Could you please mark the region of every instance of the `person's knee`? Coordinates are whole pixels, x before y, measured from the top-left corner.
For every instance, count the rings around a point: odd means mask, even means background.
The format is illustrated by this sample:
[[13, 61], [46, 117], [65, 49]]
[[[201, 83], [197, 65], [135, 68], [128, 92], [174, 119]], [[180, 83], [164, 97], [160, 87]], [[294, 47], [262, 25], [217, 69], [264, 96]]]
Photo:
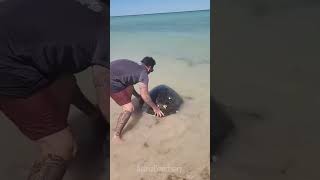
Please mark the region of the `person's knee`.
[[134, 107], [132, 103], [129, 103], [124, 105], [123, 104], [122, 109], [125, 111], [127, 111], [132, 113], [134, 111]]
[[41, 151], [43, 156], [47, 156], [49, 154], [53, 154], [61, 157], [66, 160], [71, 160], [75, 156], [77, 149], [77, 147], [75, 141], [69, 128], [67, 128], [63, 130], [56, 133], [43, 138], [38, 141], [40, 146]]

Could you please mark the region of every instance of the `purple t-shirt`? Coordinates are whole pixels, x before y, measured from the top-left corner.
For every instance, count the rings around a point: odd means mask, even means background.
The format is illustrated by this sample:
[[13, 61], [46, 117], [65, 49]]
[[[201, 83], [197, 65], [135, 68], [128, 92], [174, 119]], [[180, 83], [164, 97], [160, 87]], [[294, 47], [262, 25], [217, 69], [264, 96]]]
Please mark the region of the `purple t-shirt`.
[[119, 92], [129, 86], [132, 85], [136, 84], [140, 82], [145, 84], [147, 85], [149, 81], [147, 70], [144, 65], [141, 65], [133, 61], [125, 59], [119, 59], [121, 60], [116, 60], [111, 62], [110, 64], [111, 86], [111, 92], [114, 93]]
[[101, 4], [101, 11], [94, 11], [83, 5], [75, 0], [7, 0], [0, 3], [0, 95], [18, 97], [28, 97], [42, 88], [47, 86], [61, 76], [68, 74], [78, 73], [92, 65], [100, 65], [109, 68], [109, 21], [108, 14], [104, 10], [109, 11], [109, 8]]

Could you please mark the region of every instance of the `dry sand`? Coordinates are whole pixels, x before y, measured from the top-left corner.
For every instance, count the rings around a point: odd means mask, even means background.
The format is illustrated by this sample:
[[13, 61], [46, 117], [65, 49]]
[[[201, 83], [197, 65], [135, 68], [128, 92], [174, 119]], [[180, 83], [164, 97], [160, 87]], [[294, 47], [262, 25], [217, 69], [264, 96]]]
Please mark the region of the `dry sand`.
[[[226, 180], [282, 180], [286, 179], [290, 180], [301, 179], [316, 180], [320, 179], [318, 169], [320, 144], [319, 137], [318, 123], [319, 91], [319, 36], [320, 27], [319, 23], [320, 11], [320, 5], [310, 0], [308, 6], [303, 6], [303, 1], [236, 1], [229, 0], [216, 2], [217, 14], [216, 20], [214, 61], [214, 96], [223, 103], [232, 106], [231, 114], [237, 126], [237, 134], [229, 140], [224, 153], [217, 161], [217, 179]], [[250, 117], [245, 112], [255, 112], [260, 114], [261, 118]], [[263, 13], [256, 13], [258, 9], [264, 9]]]
[[[157, 118], [138, 109], [127, 125], [124, 136], [125, 142], [119, 145], [111, 143], [110, 168], [110, 176], [112, 180], [125, 180], [129, 179], [136, 180], [168, 180], [173, 179], [204, 180], [209, 179], [210, 172], [210, 164], [209, 160], [210, 148], [209, 140], [210, 142], [209, 95], [209, 66], [201, 64], [193, 66], [190, 66], [186, 63], [156, 56], [157, 62], [154, 73], [150, 73], [150, 89], [160, 84], [165, 84], [176, 90], [186, 101], [178, 113], [164, 118]], [[111, 101], [111, 127], [114, 128], [116, 121], [121, 109], [112, 99]], [[195, 78], [197, 77], [203, 77], [203, 79]], [[136, 88], [139, 93], [138, 87]]]

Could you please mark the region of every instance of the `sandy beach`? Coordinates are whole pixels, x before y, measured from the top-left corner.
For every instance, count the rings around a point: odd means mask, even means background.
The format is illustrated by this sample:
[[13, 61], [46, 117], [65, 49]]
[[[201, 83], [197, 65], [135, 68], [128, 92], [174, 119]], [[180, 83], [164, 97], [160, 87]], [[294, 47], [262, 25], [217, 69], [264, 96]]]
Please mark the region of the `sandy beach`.
[[[319, 55], [317, 47], [319, 40], [319, 4], [308, 0], [305, 6], [301, 1], [281, 1], [277, 2], [265, 1], [243, 1], [238, 2], [229, 0], [216, 2], [217, 14], [215, 20], [214, 63], [213, 67], [214, 91], [215, 97], [223, 103], [231, 107], [229, 112], [235, 122], [237, 130], [236, 135], [228, 139], [224, 154], [217, 159], [217, 179], [228, 180], [268, 180], [301, 179], [316, 180], [320, 178], [318, 168], [320, 143], [318, 139], [319, 133], [318, 127], [319, 87], [318, 78], [320, 74], [318, 68], [319, 64], [318, 59]], [[252, 112], [261, 115], [258, 117], [251, 117], [247, 114]]]
[[[143, 179], [147, 180], [151, 179], [162, 180], [166, 180], [171, 178], [204, 179], [209, 179], [210, 164], [209, 160], [210, 150], [209, 138], [210, 128], [209, 94], [208, 90], [209, 86], [206, 79], [200, 80], [192, 79], [200, 75], [195, 73], [202, 72], [201, 76], [208, 77], [209, 67], [205, 65], [200, 65], [193, 67], [188, 66], [187, 63], [177, 62], [166, 68], [160, 68], [166, 65], [167, 61], [160, 61], [163, 59], [159, 58], [158, 68], [151, 76], [151, 80], [150, 84], [151, 88], [160, 84], [166, 84], [174, 89], [183, 97], [185, 102], [178, 113], [164, 118], [157, 118], [138, 109], [126, 127], [124, 137], [126, 143], [118, 145], [111, 143], [110, 154], [110, 176], [112, 180], [133, 179]], [[115, 126], [116, 120], [122, 109], [112, 100], [111, 101], [111, 129]], [[172, 76], [169, 72], [175, 72], [174, 81], [171, 80]], [[190, 79], [191, 83], [185, 80], [186, 78]], [[135, 99], [132, 100], [136, 103]]]

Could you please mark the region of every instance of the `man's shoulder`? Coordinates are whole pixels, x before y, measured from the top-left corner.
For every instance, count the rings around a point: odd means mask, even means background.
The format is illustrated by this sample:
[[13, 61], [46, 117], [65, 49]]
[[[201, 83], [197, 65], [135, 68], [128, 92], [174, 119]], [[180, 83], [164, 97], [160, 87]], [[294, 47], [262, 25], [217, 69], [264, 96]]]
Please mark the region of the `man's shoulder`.
[[132, 60], [126, 59], [116, 59], [118, 60], [114, 60], [110, 62], [111, 65], [122, 64], [123, 66], [123, 64], [140, 65], [138, 63]]
[[128, 59], [116, 59], [110, 62], [132, 62], [137, 63], [135, 61]]

